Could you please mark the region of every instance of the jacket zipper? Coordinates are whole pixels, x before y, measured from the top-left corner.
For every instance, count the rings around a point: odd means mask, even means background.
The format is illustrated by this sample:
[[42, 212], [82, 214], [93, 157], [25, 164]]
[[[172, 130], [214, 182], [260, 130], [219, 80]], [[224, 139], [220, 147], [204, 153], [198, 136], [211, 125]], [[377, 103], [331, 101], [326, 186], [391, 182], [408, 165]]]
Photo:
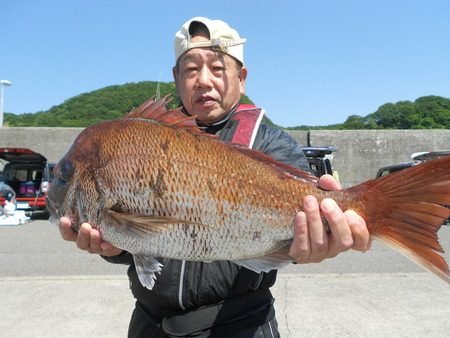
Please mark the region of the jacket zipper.
[[180, 281], [179, 286], [178, 299], [179, 305], [182, 310], [185, 310], [185, 307], [183, 303], [183, 291], [184, 277], [186, 261], [184, 260], [182, 260], [180, 271]]

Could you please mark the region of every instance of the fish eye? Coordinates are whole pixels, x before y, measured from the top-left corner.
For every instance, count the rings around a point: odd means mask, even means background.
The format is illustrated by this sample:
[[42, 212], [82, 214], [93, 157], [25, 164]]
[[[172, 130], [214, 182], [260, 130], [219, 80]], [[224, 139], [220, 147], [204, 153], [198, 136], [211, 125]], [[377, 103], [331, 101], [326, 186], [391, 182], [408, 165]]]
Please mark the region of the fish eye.
[[61, 180], [66, 182], [69, 181], [72, 176], [74, 172], [74, 168], [71, 162], [61, 162], [55, 169], [55, 176], [56, 176]]

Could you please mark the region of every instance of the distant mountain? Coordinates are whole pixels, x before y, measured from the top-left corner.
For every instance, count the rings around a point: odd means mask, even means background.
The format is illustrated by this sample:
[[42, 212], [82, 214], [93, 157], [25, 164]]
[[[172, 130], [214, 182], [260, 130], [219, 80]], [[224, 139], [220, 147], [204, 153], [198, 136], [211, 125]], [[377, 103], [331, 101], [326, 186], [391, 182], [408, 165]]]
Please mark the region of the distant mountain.
[[[97, 123], [101, 121], [114, 119], [122, 117], [125, 113], [138, 106], [152, 96], [156, 96], [158, 89], [158, 83], [149, 81], [134, 83], [129, 83], [122, 85], [109, 86], [73, 97], [63, 102], [62, 104], [54, 106], [48, 110], [35, 113], [30, 113], [18, 115], [6, 113], [4, 117], [6, 126], [15, 127], [85, 127]], [[159, 83], [159, 92], [161, 97], [170, 95], [174, 98], [169, 104], [169, 108], [173, 109], [181, 105], [176, 92], [175, 83]], [[241, 103], [252, 103], [252, 101], [246, 96], [242, 96]], [[265, 123], [275, 126], [266, 116]]]

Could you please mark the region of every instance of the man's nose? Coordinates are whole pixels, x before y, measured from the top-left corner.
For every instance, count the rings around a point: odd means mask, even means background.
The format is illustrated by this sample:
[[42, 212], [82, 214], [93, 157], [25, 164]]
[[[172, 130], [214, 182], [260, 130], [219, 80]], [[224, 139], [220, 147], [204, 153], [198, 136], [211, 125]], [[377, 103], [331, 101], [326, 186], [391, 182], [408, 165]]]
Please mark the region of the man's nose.
[[197, 82], [198, 87], [203, 88], [211, 88], [212, 86], [212, 75], [208, 67], [202, 67], [198, 73]]

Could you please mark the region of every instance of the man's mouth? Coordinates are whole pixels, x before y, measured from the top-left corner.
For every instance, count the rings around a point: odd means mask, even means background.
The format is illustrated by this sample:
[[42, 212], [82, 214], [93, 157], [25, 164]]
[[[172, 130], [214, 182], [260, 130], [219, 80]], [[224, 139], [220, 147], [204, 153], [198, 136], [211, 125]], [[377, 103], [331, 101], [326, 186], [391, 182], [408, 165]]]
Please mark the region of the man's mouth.
[[213, 97], [209, 96], [200, 96], [196, 101], [197, 104], [202, 105], [209, 105], [215, 103], [216, 101]]

